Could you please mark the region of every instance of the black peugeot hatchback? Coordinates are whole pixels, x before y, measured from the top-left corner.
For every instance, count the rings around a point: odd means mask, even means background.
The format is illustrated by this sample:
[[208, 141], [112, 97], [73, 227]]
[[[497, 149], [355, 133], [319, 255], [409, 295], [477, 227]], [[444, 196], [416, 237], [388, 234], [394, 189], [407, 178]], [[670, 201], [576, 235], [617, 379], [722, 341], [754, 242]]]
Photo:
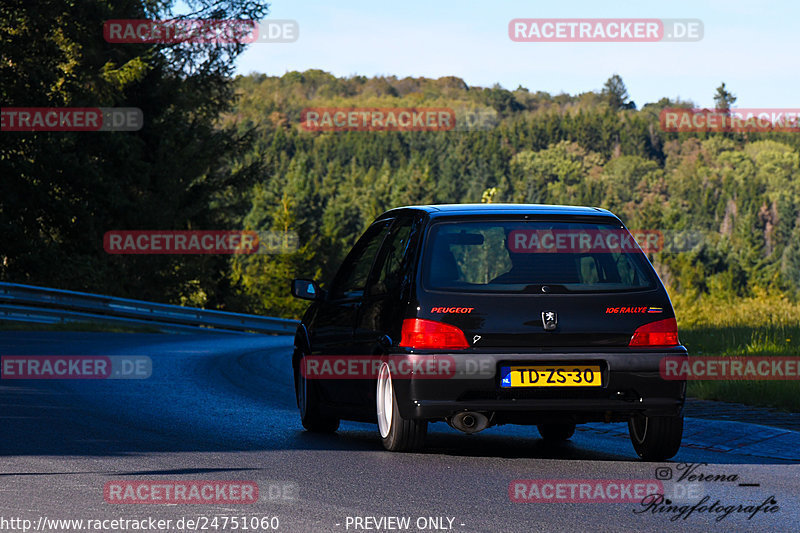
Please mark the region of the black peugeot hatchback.
[[377, 422], [385, 449], [398, 452], [423, 448], [428, 422], [443, 421], [468, 434], [499, 424], [536, 425], [544, 440], [565, 440], [573, 435], [577, 423], [628, 421], [630, 437], [637, 454], [645, 460], [665, 460], [677, 454], [682, 436], [686, 381], [662, 378], [659, 365], [663, 359], [688, 356], [679, 342], [675, 317], [668, 294], [647, 258], [620, 220], [608, 210], [587, 207], [505, 204], [405, 206], [379, 216], [352, 248], [326, 291], [310, 280], [293, 280], [292, 295], [313, 301], [296, 332], [293, 361], [297, 400], [304, 428], [318, 432], [335, 432], [341, 419]]

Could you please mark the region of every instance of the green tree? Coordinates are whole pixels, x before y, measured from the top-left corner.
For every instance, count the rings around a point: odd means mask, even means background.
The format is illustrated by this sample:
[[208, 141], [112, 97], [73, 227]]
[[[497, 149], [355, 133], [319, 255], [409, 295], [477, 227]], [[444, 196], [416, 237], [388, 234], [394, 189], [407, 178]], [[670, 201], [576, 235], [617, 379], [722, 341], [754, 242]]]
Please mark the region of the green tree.
[[[139, 107], [144, 113], [144, 126], [139, 132], [65, 132], [1, 133], [0, 140], [0, 230], [4, 236], [0, 253], [0, 279], [171, 301], [222, 301], [225, 291], [224, 258], [209, 256], [111, 256], [103, 251], [103, 234], [110, 230], [157, 229], [214, 229], [230, 222], [230, 215], [254, 181], [259, 162], [242, 158], [253, 139], [217, 125], [221, 113], [229, 109], [234, 97], [231, 76], [235, 58], [245, 49], [243, 44], [110, 44], [103, 39], [103, 22], [112, 19], [163, 19], [172, 17], [175, 1], [148, 1], [108, 2], [103, 0], [35, 1], [14, 0], [0, 4], [0, 102], [15, 107]], [[267, 13], [267, 4], [251, 0], [188, 1], [195, 18], [236, 19], [260, 19]]]
[[720, 86], [717, 88], [714, 96], [715, 108], [721, 111], [728, 111], [738, 98], [726, 89], [726, 85], [723, 81]]
[[626, 87], [621, 77], [617, 74], [613, 74], [604, 84], [601, 94], [612, 110], [631, 109], [636, 109], [635, 103], [631, 101]]

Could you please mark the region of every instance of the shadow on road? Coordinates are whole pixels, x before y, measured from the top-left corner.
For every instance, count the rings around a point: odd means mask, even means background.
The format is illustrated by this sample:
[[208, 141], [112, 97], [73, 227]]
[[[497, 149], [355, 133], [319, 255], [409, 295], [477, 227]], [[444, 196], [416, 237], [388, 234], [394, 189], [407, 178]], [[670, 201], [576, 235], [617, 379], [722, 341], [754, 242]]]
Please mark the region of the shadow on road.
[[[409, 454], [391, 454], [382, 449], [375, 425], [344, 422], [336, 435], [317, 435], [302, 431], [294, 399], [290, 359], [291, 339], [253, 335], [248, 337], [127, 335], [102, 333], [82, 334], [65, 343], [59, 336], [26, 334], [13, 337], [7, 334], [0, 340], [0, 353], [51, 355], [56, 354], [147, 353], [153, 360], [153, 377], [142, 380], [38, 380], [0, 381], [0, 456], [119, 456], [165, 452], [324, 450], [370, 452], [398, 460]], [[570, 443], [544, 443], [534, 426], [503, 426], [488, 429], [477, 435], [463, 435], [442, 423], [430, 424], [425, 455], [436, 456], [617, 461], [637, 460], [628, 440], [590, 431], [578, 431]], [[206, 468], [193, 471], [131, 472], [126, 475], [196, 473], [212, 471]], [[785, 462], [737, 457], [735, 461], [756, 463]], [[681, 451], [685, 457], [702, 452]], [[729, 462], [720, 454], [718, 462]]]

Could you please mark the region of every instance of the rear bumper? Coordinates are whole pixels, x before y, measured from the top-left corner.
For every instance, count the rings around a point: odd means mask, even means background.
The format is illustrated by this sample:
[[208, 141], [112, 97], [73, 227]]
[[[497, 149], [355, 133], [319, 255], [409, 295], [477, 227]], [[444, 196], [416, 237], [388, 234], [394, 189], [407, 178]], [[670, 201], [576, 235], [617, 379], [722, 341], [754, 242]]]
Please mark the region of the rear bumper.
[[[598, 420], [613, 421], [624, 420], [636, 413], [652, 416], [673, 416], [682, 412], [686, 391], [686, 381], [662, 380], [658, 365], [664, 356], [686, 356], [685, 348], [681, 347], [664, 351], [610, 352], [606, 353], [590, 352], [548, 353], [446, 354], [462, 363], [492, 369], [475, 378], [463, 376], [446, 379], [400, 379], [393, 382], [400, 412], [406, 418], [435, 420], [447, 418], [462, 410], [495, 413], [495, 423], [538, 423], [555, 420], [570, 420], [578, 423]], [[586, 387], [506, 388], [500, 387], [500, 366], [550, 363], [555, 364], [600, 364], [603, 379], [600, 387]]]

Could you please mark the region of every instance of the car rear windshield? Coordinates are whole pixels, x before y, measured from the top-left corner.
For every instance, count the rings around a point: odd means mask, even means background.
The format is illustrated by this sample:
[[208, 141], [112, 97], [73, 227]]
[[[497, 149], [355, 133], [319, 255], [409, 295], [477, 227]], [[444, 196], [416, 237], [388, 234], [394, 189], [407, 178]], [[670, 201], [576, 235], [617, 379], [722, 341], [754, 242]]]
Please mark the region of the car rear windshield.
[[423, 284], [426, 288], [438, 290], [520, 293], [614, 292], [654, 289], [656, 281], [649, 263], [630, 233], [618, 224], [580, 221], [504, 220], [483, 220], [476, 221], [435, 222], [429, 230], [423, 261]]

